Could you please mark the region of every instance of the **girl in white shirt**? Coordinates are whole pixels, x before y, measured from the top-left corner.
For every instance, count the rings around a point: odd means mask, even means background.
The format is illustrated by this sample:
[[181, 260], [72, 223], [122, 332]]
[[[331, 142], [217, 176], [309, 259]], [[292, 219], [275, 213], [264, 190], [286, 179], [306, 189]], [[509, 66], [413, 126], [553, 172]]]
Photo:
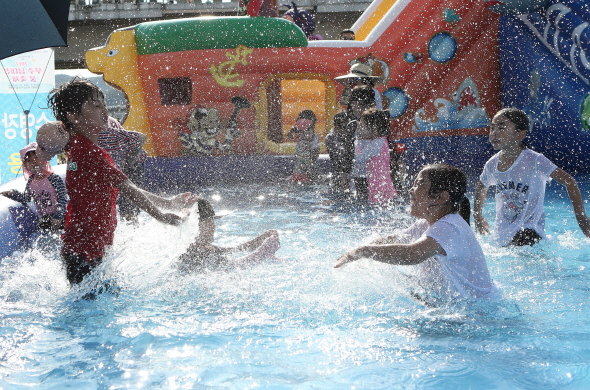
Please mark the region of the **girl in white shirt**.
[[400, 234], [381, 237], [367, 245], [361, 245], [347, 252], [339, 258], [334, 268], [338, 268], [347, 263], [363, 258], [368, 258], [386, 263], [400, 265], [420, 265], [420, 285], [441, 298], [454, 298], [489, 299], [498, 297], [499, 293], [490, 276], [483, 252], [468, 223], [470, 215], [469, 202], [465, 196], [466, 188], [466, 178], [463, 172], [452, 166], [441, 164], [425, 166], [417, 176], [410, 191], [411, 215], [420, 219]]
[[488, 160], [476, 186], [474, 201], [474, 219], [476, 230], [482, 234], [490, 234], [490, 227], [482, 215], [482, 209], [489, 186], [495, 186], [496, 216], [493, 239], [500, 246], [517, 246], [532, 245], [545, 237], [544, 230], [545, 219], [543, 208], [546, 182], [553, 179], [564, 185], [570, 198], [579, 227], [586, 236], [590, 238], [590, 219], [586, 214], [582, 195], [575, 179], [542, 155], [526, 148], [523, 143], [530, 125], [526, 113], [517, 108], [506, 108], [499, 111], [494, 117], [490, 126], [489, 141], [498, 153]]

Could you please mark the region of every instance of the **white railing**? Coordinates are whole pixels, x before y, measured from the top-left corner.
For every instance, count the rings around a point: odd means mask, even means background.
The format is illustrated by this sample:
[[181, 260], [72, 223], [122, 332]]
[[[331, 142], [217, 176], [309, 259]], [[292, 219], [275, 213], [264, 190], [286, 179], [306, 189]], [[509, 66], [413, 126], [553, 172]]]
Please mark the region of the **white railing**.
[[[83, 20], [129, 19], [144, 18], [161, 18], [173, 14], [230, 14], [237, 12], [238, 0], [110, 0], [72, 0], [70, 10], [70, 21]], [[312, 9], [317, 13], [340, 12], [357, 12], [365, 10], [373, 0], [297, 0], [296, 4], [301, 8]], [[289, 3], [289, 0], [280, 0], [278, 4]], [[280, 6], [282, 10], [287, 8]]]

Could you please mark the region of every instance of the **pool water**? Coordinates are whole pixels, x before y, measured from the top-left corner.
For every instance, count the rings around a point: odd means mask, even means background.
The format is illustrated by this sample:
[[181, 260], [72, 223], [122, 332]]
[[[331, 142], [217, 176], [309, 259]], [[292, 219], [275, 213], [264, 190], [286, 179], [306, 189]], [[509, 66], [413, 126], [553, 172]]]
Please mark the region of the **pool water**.
[[[228, 245], [238, 244], [268, 229], [279, 229], [282, 246], [277, 254], [283, 261], [268, 261], [243, 269], [181, 275], [173, 265], [197, 234], [197, 221], [193, 215], [180, 227], [164, 226], [142, 214], [139, 226], [120, 224], [113, 250], [95, 275], [78, 287], [70, 290], [55, 252], [43, 253], [35, 249], [3, 259], [0, 265], [0, 388], [81, 389], [563, 389], [587, 389], [590, 385], [590, 243], [579, 230], [563, 186], [550, 184], [546, 201], [547, 233], [553, 237], [532, 248], [495, 248], [488, 237], [479, 236], [493, 277], [505, 296], [502, 301], [493, 304], [426, 307], [411, 298], [408, 287], [412, 267], [395, 267], [363, 259], [340, 269], [332, 269], [336, 258], [349, 248], [373, 235], [388, 233], [412, 222], [405, 205], [389, 210], [338, 207], [332, 203], [324, 186], [252, 185], [203, 189], [203, 194], [212, 199], [217, 210], [232, 211], [218, 221], [217, 244]], [[102, 294], [92, 301], [79, 298], [107, 279], [121, 287], [119, 294]], [[488, 220], [493, 222], [493, 203], [490, 197], [483, 210]], [[590, 176], [580, 176], [584, 195], [587, 199]]]

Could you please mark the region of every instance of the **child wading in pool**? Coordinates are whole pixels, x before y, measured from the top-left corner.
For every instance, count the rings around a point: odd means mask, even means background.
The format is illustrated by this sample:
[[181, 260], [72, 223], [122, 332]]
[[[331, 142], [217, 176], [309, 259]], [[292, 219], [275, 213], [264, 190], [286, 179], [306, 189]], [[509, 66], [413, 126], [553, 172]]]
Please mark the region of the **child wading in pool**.
[[[20, 154], [22, 163], [23, 177], [27, 180], [24, 192], [20, 192], [16, 190], [11, 190], [0, 192], [0, 194], [25, 205], [33, 200], [36, 206], [36, 210], [40, 217], [38, 221], [38, 227], [43, 230], [57, 231], [63, 228], [66, 211], [66, 207], [68, 200], [66, 189], [63, 180], [57, 175], [53, 171], [49, 162], [39, 159], [36, 153], [37, 147], [37, 143], [33, 142], [20, 150]], [[58, 122], [50, 122], [41, 126], [57, 126], [62, 125]]]
[[525, 147], [523, 142], [529, 128], [529, 121], [525, 112], [515, 108], [506, 108], [498, 112], [493, 119], [490, 128], [489, 140], [495, 150], [500, 150], [486, 164], [476, 186], [474, 202], [474, 220], [477, 231], [482, 234], [490, 234], [489, 226], [481, 213], [489, 185], [496, 185], [496, 219], [493, 237], [497, 244], [503, 246], [512, 245], [519, 246], [535, 244], [544, 237], [544, 214], [543, 207], [546, 182], [553, 178], [565, 186], [573, 206], [575, 215], [580, 228], [586, 236], [590, 237], [590, 220], [586, 215], [580, 190], [574, 178], [554, 164], [544, 156]]
[[[388, 111], [381, 111], [373, 108], [363, 112], [357, 130], [357, 139], [355, 143], [355, 157], [352, 175], [356, 178], [358, 198], [372, 204], [385, 204], [397, 198], [397, 192], [391, 180], [390, 165], [390, 155], [387, 137], [390, 131]], [[360, 189], [366, 187], [366, 192]]]
[[294, 171], [291, 177], [291, 180], [298, 183], [307, 183], [317, 180], [317, 164], [320, 150], [319, 137], [315, 130], [315, 125], [317, 120], [315, 114], [310, 110], [305, 110], [298, 114], [295, 127], [290, 130], [288, 136], [292, 139], [296, 139], [295, 164]]
[[427, 166], [420, 171], [410, 191], [411, 215], [420, 219], [399, 234], [379, 238], [371, 243], [350, 250], [339, 258], [335, 268], [362, 258], [368, 258], [389, 264], [408, 265], [420, 265], [422, 270], [419, 285], [439, 299], [452, 298], [492, 299], [499, 296], [499, 292], [491, 279], [483, 252], [469, 225], [469, 202], [465, 196], [466, 188], [466, 178], [462, 171], [454, 167], [440, 164]]
[[343, 111], [335, 115], [333, 119], [333, 129], [326, 135], [325, 144], [331, 161], [333, 174], [332, 185], [336, 191], [346, 194], [350, 191], [349, 177], [354, 159], [354, 132], [350, 133], [347, 128], [350, 121], [349, 115]]
[[[160, 222], [177, 226], [183, 219], [176, 214], [163, 212], [158, 208], [180, 209], [191, 205], [198, 199], [190, 193], [181, 194], [170, 199], [165, 199], [138, 188], [117, 168], [108, 153], [97, 145], [99, 133], [107, 127], [108, 115], [102, 91], [96, 86], [86, 80], [75, 78], [69, 82], [51, 91], [48, 99], [48, 103], [56, 118], [61, 121], [70, 134], [67, 151], [68, 159], [66, 177], [66, 184], [70, 198], [67, 208], [61, 255], [67, 272], [67, 277], [71, 284], [79, 284], [90, 271], [101, 263], [107, 247], [113, 244], [114, 232], [117, 224], [116, 203], [118, 191]], [[68, 136], [55, 139], [48, 138], [46, 132], [36, 139], [47, 153], [59, 152], [68, 142]]]
[[[184, 273], [197, 272], [207, 270], [214, 270], [222, 268], [240, 267], [258, 263], [266, 259], [275, 259], [274, 255], [280, 246], [277, 230], [270, 230], [251, 240], [243, 244], [234, 247], [224, 248], [213, 245], [215, 229], [215, 213], [210, 203], [204, 199], [198, 199], [199, 217], [199, 234], [194, 243], [190, 245], [186, 253], [181, 256], [178, 265], [179, 270]], [[232, 252], [248, 251], [253, 253], [244, 256], [232, 259], [228, 259], [225, 255]]]

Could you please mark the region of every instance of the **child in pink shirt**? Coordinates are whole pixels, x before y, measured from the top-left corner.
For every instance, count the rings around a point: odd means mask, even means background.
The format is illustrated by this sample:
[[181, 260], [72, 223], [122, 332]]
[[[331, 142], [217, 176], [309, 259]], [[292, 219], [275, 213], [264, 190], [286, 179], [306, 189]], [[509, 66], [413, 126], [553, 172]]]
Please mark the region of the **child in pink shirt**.
[[369, 204], [385, 204], [398, 197], [397, 192], [392, 182], [390, 172], [390, 158], [388, 145], [388, 141], [386, 136], [389, 132], [389, 115], [387, 111], [383, 111], [372, 108], [363, 112], [357, 131], [357, 139], [355, 142], [355, 159], [352, 176], [358, 179], [365, 178], [367, 189], [367, 200]]
[[36, 154], [37, 147], [37, 143], [33, 142], [20, 150], [20, 154], [22, 163], [23, 176], [27, 181], [24, 192], [15, 190], [11, 190], [0, 192], [1, 195], [26, 205], [29, 202], [34, 201], [36, 211], [39, 216], [38, 223], [39, 228], [46, 230], [59, 230], [63, 228], [68, 199], [66, 189], [63, 181], [59, 176], [54, 173], [49, 163], [38, 158]]

